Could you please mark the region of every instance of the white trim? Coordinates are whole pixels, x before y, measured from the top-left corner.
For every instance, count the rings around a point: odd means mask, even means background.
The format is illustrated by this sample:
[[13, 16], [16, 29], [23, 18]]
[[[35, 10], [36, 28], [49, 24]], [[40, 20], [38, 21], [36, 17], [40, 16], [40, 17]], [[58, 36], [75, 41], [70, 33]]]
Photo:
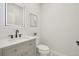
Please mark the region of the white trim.
[[21, 27], [25, 27], [25, 8], [15, 3], [11, 3], [17, 6], [22, 8], [23, 10], [23, 24], [21, 25], [9, 24], [7, 22], [7, 4], [9, 3], [5, 3], [5, 26], [16, 26]]

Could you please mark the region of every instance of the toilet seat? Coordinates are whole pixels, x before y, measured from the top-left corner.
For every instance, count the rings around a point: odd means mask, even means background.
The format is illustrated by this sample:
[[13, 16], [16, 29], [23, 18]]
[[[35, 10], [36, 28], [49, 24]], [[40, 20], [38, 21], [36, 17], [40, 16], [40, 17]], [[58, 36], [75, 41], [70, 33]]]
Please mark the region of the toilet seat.
[[40, 37], [38, 36], [36, 36], [36, 49], [37, 47], [36, 51], [37, 55], [44, 56], [46, 56], [50, 54], [50, 48], [47, 46], [42, 44], [38, 44], [40, 43]]
[[41, 44], [36, 46], [38, 47], [37, 48], [41, 51], [41, 50], [44, 51], [48, 51], [49, 50], [48, 46]]

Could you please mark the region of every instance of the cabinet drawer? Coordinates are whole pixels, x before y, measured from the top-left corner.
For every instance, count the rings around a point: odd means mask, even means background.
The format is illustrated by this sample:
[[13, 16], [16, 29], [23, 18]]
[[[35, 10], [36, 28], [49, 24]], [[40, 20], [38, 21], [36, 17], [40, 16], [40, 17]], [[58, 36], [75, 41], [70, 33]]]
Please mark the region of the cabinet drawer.
[[28, 51], [29, 51], [28, 55], [31, 56], [36, 56], [36, 41], [34, 40], [32, 40], [28, 42], [28, 47], [29, 45]]
[[3, 49], [3, 55], [8, 56], [17, 56], [18, 55], [17, 52], [18, 52], [17, 45], [11, 45], [13, 46], [9, 46]]
[[22, 56], [20, 55], [28, 54], [28, 47], [29, 49], [27, 42], [25, 43], [26, 42], [19, 44], [17, 48], [18, 49], [18, 53], [17, 51], [18, 55]]
[[2, 49], [0, 49], [0, 56], [2, 56]]
[[30, 40], [28, 43], [29, 46], [32, 47], [36, 46], [36, 42], [33, 38], [33, 40]]
[[35, 42], [36, 44], [35, 40], [30, 40], [28, 41], [27, 41], [20, 43], [10, 46], [3, 48], [3, 55], [8, 56], [31, 56], [36, 55], [36, 46]]
[[21, 56], [31, 56], [36, 55], [36, 47], [35, 40], [29, 40], [29, 41], [21, 43], [19, 45], [18, 50], [20, 51], [18, 51]]

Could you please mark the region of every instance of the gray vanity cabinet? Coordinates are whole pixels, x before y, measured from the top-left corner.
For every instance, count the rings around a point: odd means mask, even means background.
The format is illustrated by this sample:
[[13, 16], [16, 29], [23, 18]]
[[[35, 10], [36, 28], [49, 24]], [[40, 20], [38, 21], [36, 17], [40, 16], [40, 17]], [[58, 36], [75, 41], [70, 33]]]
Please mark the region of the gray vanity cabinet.
[[2, 56], [2, 49], [0, 49], [0, 56]]
[[11, 46], [10, 46], [3, 48], [3, 56], [17, 56], [18, 54], [17, 55], [18, 48], [17, 50], [18, 46], [17, 45], [13, 45]]
[[13, 45], [3, 48], [3, 53], [1, 53], [5, 56], [35, 56], [36, 54], [36, 48], [35, 39], [27, 41], [17, 44]]

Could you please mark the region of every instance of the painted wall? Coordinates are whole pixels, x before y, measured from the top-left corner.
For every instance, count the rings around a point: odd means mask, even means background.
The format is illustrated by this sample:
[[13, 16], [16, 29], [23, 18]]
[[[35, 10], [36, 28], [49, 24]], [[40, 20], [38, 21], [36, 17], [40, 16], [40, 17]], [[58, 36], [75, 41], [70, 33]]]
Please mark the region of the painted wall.
[[41, 37], [42, 41], [40, 42], [47, 44], [51, 49], [52, 47], [53, 51], [60, 52], [60, 54], [69, 55], [79, 55], [79, 46], [76, 45], [76, 40], [79, 40], [79, 4], [65, 4], [67, 3], [63, 4], [56, 4], [51, 3], [49, 4], [41, 4]]
[[[0, 40], [4, 38], [6, 38], [4, 39], [8, 38], [8, 35], [15, 34], [15, 30], [18, 29], [20, 30], [20, 34], [21, 33], [24, 35], [28, 35], [32, 36], [34, 32], [37, 32], [39, 36], [40, 23], [40, 17], [39, 19], [40, 15], [40, 4], [29, 3], [23, 4], [18, 4], [24, 6], [26, 10], [25, 11], [25, 27], [21, 28], [16, 26], [5, 26], [5, 4], [4, 3], [0, 3]], [[37, 15], [38, 15], [38, 21], [37, 19], [38, 25], [38, 27], [30, 27], [30, 18], [29, 13], [33, 13]]]
[[[37, 3], [30, 3], [30, 4], [28, 3], [26, 4], [26, 15], [28, 16], [26, 18], [27, 20], [26, 20], [26, 30], [27, 30], [27, 35], [30, 35], [33, 36], [33, 33], [37, 32], [39, 36], [40, 35], [40, 4]], [[37, 24], [37, 27], [30, 27], [30, 16], [29, 16], [29, 13], [32, 13], [38, 16], [37, 22], [38, 24]], [[30, 12], [28, 13], [28, 12]]]

